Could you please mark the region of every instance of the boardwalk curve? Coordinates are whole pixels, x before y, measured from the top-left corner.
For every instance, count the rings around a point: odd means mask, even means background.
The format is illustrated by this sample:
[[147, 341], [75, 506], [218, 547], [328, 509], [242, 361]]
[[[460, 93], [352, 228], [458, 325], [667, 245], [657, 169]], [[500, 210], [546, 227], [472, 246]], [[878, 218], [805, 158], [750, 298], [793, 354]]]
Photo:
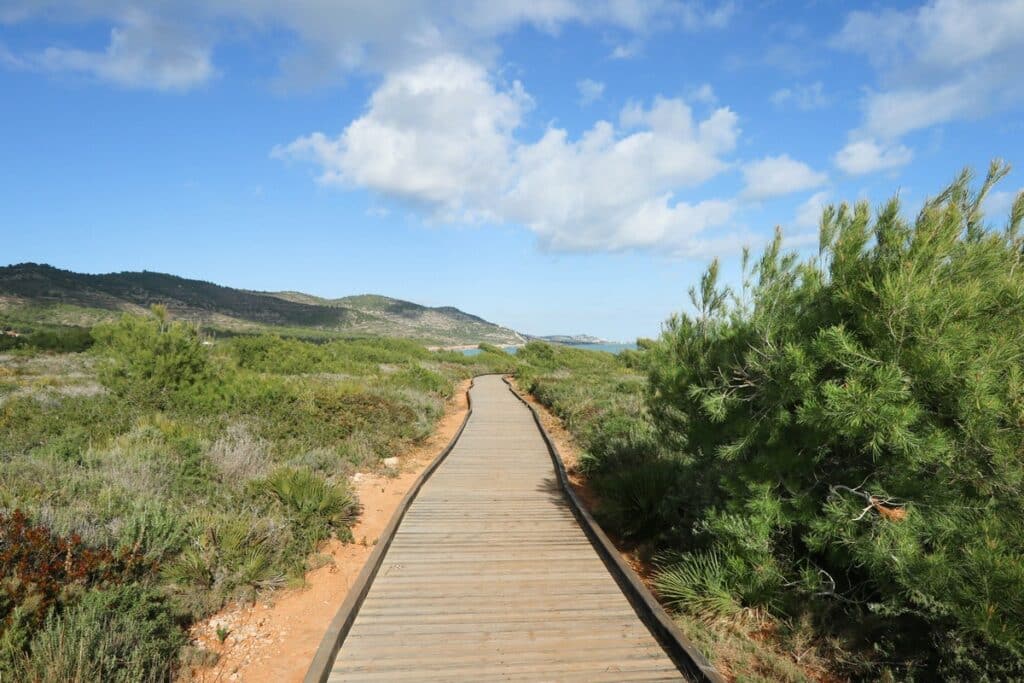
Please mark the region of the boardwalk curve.
[[607, 538], [587, 526], [593, 523], [564, 488], [564, 473], [553, 461], [551, 444], [531, 409], [517, 398], [498, 375], [477, 377], [470, 394], [472, 410], [459, 434], [410, 491], [324, 639], [306, 679], [307, 683], [330, 681], [521, 680], [640, 681], [717, 680], [714, 670], [682, 641], [668, 619], [618, 557], [608, 558]]

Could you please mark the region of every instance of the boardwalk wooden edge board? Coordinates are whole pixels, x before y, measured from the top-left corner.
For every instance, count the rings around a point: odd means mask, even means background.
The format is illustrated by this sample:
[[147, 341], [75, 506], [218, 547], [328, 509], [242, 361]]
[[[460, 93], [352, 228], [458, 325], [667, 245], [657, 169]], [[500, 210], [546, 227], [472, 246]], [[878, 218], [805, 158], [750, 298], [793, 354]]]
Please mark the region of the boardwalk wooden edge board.
[[514, 387], [508, 376], [502, 377], [510, 390], [531, 412], [535, 423], [543, 437], [557, 473], [560, 486], [569, 503], [576, 518], [593, 546], [629, 601], [637, 615], [660, 643], [679, 669], [695, 681], [710, 683], [724, 683], [723, 677], [688, 639], [680, 631], [671, 618], [635, 573], [622, 558], [613, 544], [578, 498], [570, 483], [561, 457], [554, 442], [544, 426], [537, 411]]
[[416, 479], [396, 509], [387, 526], [380, 536], [373, 551], [329, 626], [304, 678], [304, 683], [327, 683], [334, 660], [351, 627], [380, 567], [401, 522], [423, 485], [446, 458], [460, 438], [473, 412], [471, 390], [475, 381], [475, 376], [466, 392], [468, 407], [465, 417], [458, 430], [446, 446]]

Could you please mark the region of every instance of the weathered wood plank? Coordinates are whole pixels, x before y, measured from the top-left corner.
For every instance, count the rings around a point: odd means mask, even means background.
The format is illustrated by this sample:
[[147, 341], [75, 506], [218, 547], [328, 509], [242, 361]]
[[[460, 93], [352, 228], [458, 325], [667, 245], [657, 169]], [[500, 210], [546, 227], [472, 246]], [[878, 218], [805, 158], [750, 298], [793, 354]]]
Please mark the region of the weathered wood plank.
[[563, 495], [543, 437], [528, 409], [512, 395], [499, 377], [478, 377], [472, 391], [473, 412], [454, 448], [418, 492], [394, 536], [333, 664], [329, 681], [506, 680], [683, 680], [674, 663], [638, 616], [590, 542]]

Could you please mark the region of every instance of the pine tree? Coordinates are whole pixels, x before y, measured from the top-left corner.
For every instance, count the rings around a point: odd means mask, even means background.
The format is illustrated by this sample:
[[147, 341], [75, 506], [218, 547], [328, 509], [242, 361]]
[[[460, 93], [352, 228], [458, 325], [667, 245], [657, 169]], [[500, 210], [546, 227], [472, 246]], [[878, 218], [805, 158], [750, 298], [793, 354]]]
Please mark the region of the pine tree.
[[821, 219], [819, 254], [804, 260], [783, 251], [778, 233], [757, 262], [745, 264], [740, 292], [719, 285], [714, 263], [692, 295], [697, 316], [675, 315], [649, 353], [650, 409], [661, 441], [686, 463], [688, 495], [679, 497], [686, 530], [678, 545], [688, 552], [675, 574], [692, 577], [695, 567], [713, 567], [716, 590], [725, 585], [740, 604], [766, 606], [783, 617], [812, 612], [817, 623], [865, 655], [863, 667], [849, 672], [870, 679], [887, 669], [900, 678], [1001, 679], [1024, 675], [1024, 271], [1024, 194], [1017, 197], [1005, 226], [988, 225], [982, 213], [983, 199], [1010, 168], [997, 160], [977, 191], [966, 169], [944, 192], [926, 202], [913, 223], [903, 218], [897, 198], [873, 212], [866, 203], [826, 208]]

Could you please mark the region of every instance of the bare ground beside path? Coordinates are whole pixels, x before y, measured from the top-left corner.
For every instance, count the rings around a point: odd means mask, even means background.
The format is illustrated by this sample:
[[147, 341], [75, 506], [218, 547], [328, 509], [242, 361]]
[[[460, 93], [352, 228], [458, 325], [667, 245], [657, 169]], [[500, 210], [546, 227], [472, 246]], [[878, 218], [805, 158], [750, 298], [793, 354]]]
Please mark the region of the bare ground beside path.
[[[353, 477], [353, 485], [363, 506], [363, 512], [352, 530], [355, 543], [346, 544], [336, 540], [329, 541], [319, 551], [330, 559], [326, 564], [307, 573], [304, 587], [271, 596], [269, 601], [259, 601], [254, 605], [232, 605], [192, 628], [191, 637], [196, 645], [219, 654], [220, 658], [214, 666], [187, 672], [181, 679], [209, 683], [224, 681], [244, 681], [248, 683], [281, 683], [301, 681], [328, 626], [369, 556], [377, 539], [388, 523], [399, 503], [421, 472], [448, 443], [461, 426], [468, 408], [467, 395], [469, 380], [459, 385], [435, 431], [424, 443], [400, 455], [399, 474], [392, 478], [377, 474], [358, 474]], [[228, 634], [222, 645], [217, 634], [217, 628], [227, 628]]]

